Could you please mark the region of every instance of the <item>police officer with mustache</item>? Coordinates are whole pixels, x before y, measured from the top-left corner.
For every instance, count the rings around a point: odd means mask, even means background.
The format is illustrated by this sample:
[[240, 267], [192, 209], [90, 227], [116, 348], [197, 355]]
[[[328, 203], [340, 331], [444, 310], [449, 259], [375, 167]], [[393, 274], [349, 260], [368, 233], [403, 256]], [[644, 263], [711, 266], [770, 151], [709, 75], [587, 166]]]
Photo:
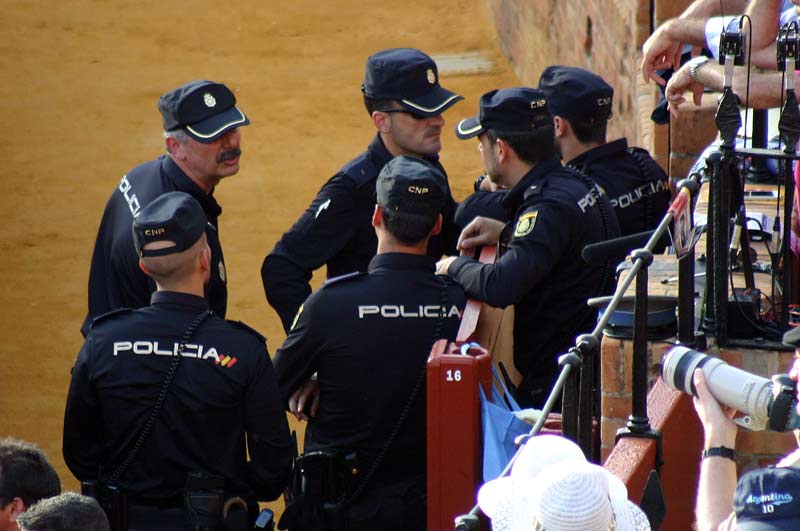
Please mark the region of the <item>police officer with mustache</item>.
[[88, 313], [81, 329], [85, 337], [93, 319], [117, 308], [137, 308], [147, 305], [156, 284], [139, 269], [137, 255], [130, 233], [131, 223], [152, 200], [166, 192], [181, 191], [189, 194], [199, 202], [208, 220], [207, 237], [212, 251], [211, 276], [205, 294], [214, 312], [221, 317], [225, 317], [227, 305], [227, 278], [224, 258], [218, 231], [218, 219], [222, 211], [214, 196], [214, 190], [221, 180], [238, 172], [241, 152], [241, 127], [250, 124], [249, 120], [236, 105], [236, 98], [229, 88], [223, 84], [200, 80], [189, 82], [161, 96], [157, 105], [162, 117], [166, 155], [137, 166], [123, 176], [107, 203], [98, 232], [89, 274]]

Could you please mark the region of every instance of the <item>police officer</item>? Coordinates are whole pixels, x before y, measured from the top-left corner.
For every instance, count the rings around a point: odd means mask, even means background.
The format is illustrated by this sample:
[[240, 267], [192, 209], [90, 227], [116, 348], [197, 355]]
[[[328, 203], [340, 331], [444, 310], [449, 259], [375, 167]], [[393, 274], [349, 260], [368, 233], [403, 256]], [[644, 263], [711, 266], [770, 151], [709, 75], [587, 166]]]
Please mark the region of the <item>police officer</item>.
[[157, 105], [162, 116], [167, 154], [135, 167], [124, 176], [108, 201], [97, 235], [89, 278], [89, 311], [81, 329], [85, 337], [93, 318], [118, 308], [137, 308], [147, 305], [156, 284], [139, 269], [139, 260], [131, 236], [131, 223], [148, 203], [165, 192], [182, 191], [191, 195], [201, 204], [208, 220], [207, 239], [212, 252], [210, 281], [206, 287], [206, 296], [214, 313], [224, 318], [227, 305], [226, 269], [218, 232], [218, 218], [222, 211], [212, 192], [222, 179], [238, 173], [241, 150], [240, 127], [250, 123], [248, 119], [236, 106], [236, 98], [225, 85], [208, 81], [191, 81], [161, 96]]
[[491, 181], [510, 190], [501, 198], [508, 218], [514, 220], [505, 231], [503, 222], [479, 216], [464, 229], [458, 245], [464, 252], [502, 240], [508, 247], [495, 264], [482, 264], [467, 256], [444, 258], [437, 266], [437, 271], [450, 276], [463, 285], [468, 295], [498, 308], [514, 304], [514, 364], [524, 377], [517, 391], [521, 404], [542, 407], [557, 376], [557, 357], [573, 345], [576, 336], [591, 329], [594, 313], [585, 305], [588, 298], [606, 293], [612, 289], [613, 267], [588, 265], [581, 261], [581, 251], [585, 245], [620, 235], [618, 224], [610, 204], [591, 181], [559, 163], [553, 144], [553, 123], [542, 91], [529, 88], [511, 88], [488, 92], [481, 97], [479, 116], [461, 121], [457, 127], [457, 135], [463, 139], [477, 137], [485, 169]]
[[[544, 93], [553, 118], [556, 148], [565, 164], [585, 173], [601, 187], [610, 200], [618, 219], [622, 236], [655, 229], [666, 213], [670, 201], [669, 180], [664, 172], [644, 149], [628, 147], [625, 137], [606, 143], [607, 125], [612, 113], [613, 88], [597, 75], [581, 68], [564, 66], [549, 66], [543, 71], [538, 86]], [[494, 206], [502, 201], [502, 196], [492, 196], [480, 191], [463, 202], [456, 219], [464, 226], [476, 215], [486, 215], [502, 219], [502, 210]], [[666, 239], [656, 250], [663, 250], [667, 243]]]
[[623, 236], [656, 228], [666, 213], [670, 200], [669, 181], [667, 176], [645, 149], [628, 147], [625, 137], [606, 143], [606, 131], [611, 112], [613, 89], [600, 76], [581, 68], [565, 66], [549, 66], [543, 71], [538, 85], [544, 93], [553, 116], [556, 147], [566, 164], [588, 174], [604, 191], [615, 210]]
[[[400, 156], [385, 164], [377, 180], [377, 201], [371, 221], [378, 239], [377, 254], [370, 262], [368, 271], [330, 279], [303, 304], [291, 331], [274, 359], [279, 384], [285, 397], [293, 395], [315, 372], [318, 379], [318, 412], [311, 411], [306, 436], [305, 451], [356, 452], [359, 472], [352, 490], [339, 495], [352, 501], [347, 508], [347, 530], [425, 530], [426, 415], [423, 380], [427, 357], [436, 338], [454, 338], [466, 299], [462, 288], [449, 279], [435, 275], [435, 259], [426, 255], [429, 238], [440, 233], [443, 224], [441, 209], [447, 198], [443, 175], [435, 165], [413, 157]], [[296, 529], [313, 529], [308, 520], [312, 505], [286, 510], [302, 520]], [[326, 478], [307, 478], [309, 484]], [[290, 409], [299, 414], [294, 401]]]
[[327, 278], [365, 269], [376, 252], [377, 241], [370, 222], [375, 202], [375, 180], [382, 167], [394, 156], [405, 155], [422, 158], [436, 166], [442, 176], [446, 199], [442, 211], [444, 222], [442, 233], [432, 239], [428, 254], [438, 257], [454, 250], [459, 230], [452, 222], [456, 206], [450, 192], [445, 173], [437, 158], [441, 148], [440, 133], [444, 124], [442, 113], [462, 98], [440, 86], [437, 66], [429, 56], [416, 49], [399, 48], [381, 51], [368, 58], [362, 90], [365, 106], [378, 132], [367, 150], [341, 168], [322, 188], [300, 219], [285, 233], [265, 259], [261, 271], [267, 301], [277, 312], [287, 333], [298, 308], [311, 292], [309, 282], [315, 269], [327, 264]]
[[291, 459], [288, 427], [274, 372], [263, 337], [242, 323], [226, 321], [211, 312], [203, 294], [212, 272], [212, 254], [207, 242], [206, 215], [201, 205], [187, 193], [169, 191], [142, 208], [133, 225], [133, 239], [143, 270], [156, 282], [157, 290], [152, 296], [150, 306], [135, 310], [122, 309], [95, 319], [74, 366], [66, 406], [63, 441], [65, 463], [78, 479], [114, 483], [128, 496], [129, 528], [144, 530], [181, 530], [194, 522], [189, 516], [195, 509], [184, 509], [184, 497], [192, 494], [190, 485], [213, 484], [225, 500], [237, 496], [247, 501], [252, 523], [258, 500], [275, 500], [288, 481]]

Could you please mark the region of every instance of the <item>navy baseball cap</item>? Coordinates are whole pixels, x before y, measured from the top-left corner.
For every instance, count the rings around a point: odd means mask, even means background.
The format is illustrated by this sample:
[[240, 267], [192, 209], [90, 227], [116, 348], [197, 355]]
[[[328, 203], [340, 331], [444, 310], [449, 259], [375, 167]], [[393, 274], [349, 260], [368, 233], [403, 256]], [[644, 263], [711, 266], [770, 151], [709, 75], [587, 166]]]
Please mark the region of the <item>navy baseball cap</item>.
[[552, 118], [548, 110], [548, 103], [543, 92], [537, 89], [521, 87], [495, 90], [488, 92], [481, 97], [478, 116], [465, 119], [458, 123], [455, 129], [456, 136], [463, 140], [475, 137], [490, 129], [510, 133], [530, 132], [537, 127], [552, 124]]
[[189, 82], [159, 97], [158, 107], [162, 117], [164, 131], [183, 129], [195, 140], [202, 143], [211, 143], [230, 130], [250, 123], [248, 119], [236, 106], [236, 98], [227, 86], [222, 84], [204, 80], [198, 80]]
[[745, 474], [738, 482], [734, 500], [734, 510], [736, 514], [737, 526], [738, 531], [773, 531], [791, 529], [800, 529], [800, 471], [790, 467], [785, 468], [770, 467], [753, 470]]
[[598, 122], [608, 120], [612, 113], [613, 88], [609, 85], [599, 76], [587, 70], [576, 67], [555, 65], [545, 68], [539, 80], [539, 87], [544, 93], [547, 99], [551, 113], [555, 116], [561, 116], [570, 120], [585, 123]]
[[410, 48], [395, 48], [379, 52], [367, 58], [365, 78], [361, 88], [364, 95], [370, 98], [396, 100], [405, 108], [413, 113], [428, 117], [440, 114], [457, 102], [464, 98], [440, 86], [437, 66], [431, 57], [418, 50]]
[[441, 171], [423, 159], [405, 156], [397, 156], [389, 161], [381, 170], [376, 183], [377, 203], [386, 208], [398, 212], [430, 216], [435, 216], [439, 214], [444, 206], [445, 194], [442, 184], [446, 179]]
[[[196, 243], [204, 232], [207, 224], [207, 218], [201, 206], [193, 197], [186, 193], [177, 191], [163, 194], [145, 206], [134, 220], [132, 228], [134, 241], [137, 252], [143, 257], [163, 256], [184, 251]], [[170, 242], [174, 245], [163, 248], [146, 250], [142, 247], [154, 242]]]

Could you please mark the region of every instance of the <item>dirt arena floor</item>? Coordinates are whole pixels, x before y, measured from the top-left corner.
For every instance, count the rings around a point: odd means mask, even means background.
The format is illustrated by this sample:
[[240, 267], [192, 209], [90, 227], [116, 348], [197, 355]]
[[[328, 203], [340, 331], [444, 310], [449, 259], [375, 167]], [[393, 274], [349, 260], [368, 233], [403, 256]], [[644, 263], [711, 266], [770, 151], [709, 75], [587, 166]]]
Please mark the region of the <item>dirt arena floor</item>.
[[4, 162], [0, 275], [4, 280], [0, 317], [5, 363], [0, 375], [0, 433], [39, 443], [55, 464], [66, 490], [79, 488], [60, 457], [63, 410], [71, 367], [82, 342], [79, 328], [86, 312], [88, 269], [98, 224], [107, 199], [125, 171], [164, 152], [156, 100], [161, 93], [186, 81], [201, 78], [226, 82], [253, 123], [243, 130], [241, 173], [224, 181], [215, 193], [224, 210], [220, 225], [229, 277], [229, 318], [245, 321], [267, 336], [272, 353], [285, 338], [277, 316], [265, 301], [259, 272], [263, 258], [283, 232], [297, 218], [329, 176], [366, 146], [375, 133], [361, 102], [360, 88], [366, 56], [383, 48], [413, 46], [434, 55], [476, 52], [493, 62], [491, 70], [480, 74], [442, 73], [443, 85], [468, 98], [448, 112], [442, 158], [457, 200], [466, 196], [482, 166], [474, 142], [458, 142], [451, 129], [459, 119], [476, 113], [478, 97], [488, 89], [519, 84], [502, 54], [487, 8], [481, 0], [403, 0], [369, 4], [355, 0], [277, 2], [273, 0], [243, 0], [230, 4], [208, 1], [77, 0], [61, 2], [13, 0], [5, 2], [0, 24], [2, 36], [0, 104], [6, 125], [0, 134]]

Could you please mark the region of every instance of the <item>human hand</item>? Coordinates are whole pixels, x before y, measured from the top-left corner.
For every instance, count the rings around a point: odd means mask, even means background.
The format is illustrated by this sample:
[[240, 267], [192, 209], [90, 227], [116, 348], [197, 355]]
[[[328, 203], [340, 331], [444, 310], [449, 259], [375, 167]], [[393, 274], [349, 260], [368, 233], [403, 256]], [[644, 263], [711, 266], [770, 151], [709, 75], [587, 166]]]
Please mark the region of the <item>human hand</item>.
[[665, 80], [655, 72], [658, 70], [663, 70], [671, 67], [676, 70], [680, 67], [680, 58], [684, 43], [676, 40], [670, 35], [670, 29], [675, 20], [669, 20], [657, 28], [644, 44], [642, 49], [643, 53], [643, 57], [641, 65], [642, 75], [645, 82], [649, 82], [650, 78], [662, 86], [667, 84]]
[[505, 225], [503, 222], [489, 218], [478, 216], [469, 223], [463, 230], [459, 237], [457, 247], [462, 255], [471, 254], [478, 247], [496, 244], [499, 240], [501, 234]]
[[448, 256], [438, 261], [436, 265], [436, 274], [441, 275], [448, 275], [448, 269], [450, 265], [457, 257], [453, 256]]
[[705, 448], [724, 446], [728, 448], [734, 449], [738, 426], [732, 420], [736, 413], [735, 409], [720, 404], [713, 396], [708, 388], [703, 370], [697, 368], [692, 376], [698, 396], [694, 398], [694, 406], [704, 428], [705, 440]]
[[[289, 400], [289, 408], [291, 413], [300, 421], [306, 421], [311, 417], [315, 417], [319, 407], [319, 394], [320, 396], [319, 385], [315, 374], [309, 380], [304, 383], [301, 387], [292, 394]], [[305, 411], [306, 405], [311, 403], [307, 415]]]
[[481, 191], [495, 192], [498, 188], [498, 185], [494, 182], [488, 177], [482, 179], [478, 190]]
[[665, 94], [669, 107], [670, 112], [674, 115], [679, 114], [679, 106], [686, 101], [684, 95], [688, 91], [692, 91], [694, 104], [700, 106], [702, 99], [704, 86], [692, 78], [686, 65], [674, 73], [667, 84]]

